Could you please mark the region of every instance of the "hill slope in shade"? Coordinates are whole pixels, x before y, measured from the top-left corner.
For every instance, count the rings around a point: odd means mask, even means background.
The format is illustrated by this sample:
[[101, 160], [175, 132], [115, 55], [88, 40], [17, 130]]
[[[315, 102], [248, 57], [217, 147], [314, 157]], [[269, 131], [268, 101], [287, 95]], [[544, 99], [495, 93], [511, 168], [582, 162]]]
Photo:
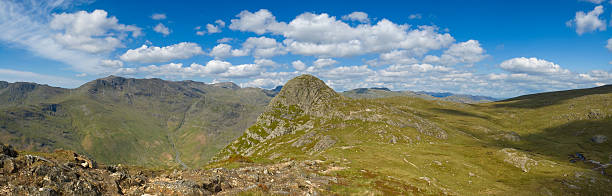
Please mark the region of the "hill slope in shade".
[[[504, 195], [509, 193], [521, 195], [602, 195], [611, 194], [612, 145], [608, 138], [612, 137], [612, 90], [607, 87], [533, 95], [503, 101], [472, 105], [406, 96], [398, 96], [370, 99], [348, 99], [333, 93], [327, 93], [329, 88], [322, 81], [307, 75], [289, 81], [253, 125], [239, 138], [226, 147], [213, 159], [217, 162], [208, 167], [241, 167], [248, 163], [237, 163], [231, 160], [244, 159], [260, 164], [282, 163], [287, 161], [312, 162], [320, 168], [315, 174], [338, 177], [338, 183], [330, 185], [326, 190], [330, 193], [349, 194], [421, 194], [480, 195], [487, 194]], [[319, 89], [324, 92], [316, 93], [306, 89]]]
[[14, 145], [19, 149], [48, 151], [59, 148], [70, 149], [83, 153], [105, 163], [118, 163], [149, 166], [182, 166], [196, 167], [204, 165], [218, 150], [240, 135], [244, 129], [251, 125], [275, 94], [262, 89], [250, 88], [240, 88], [233, 83], [209, 84], [191, 81], [174, 82], [157, 79], [134, 79], [111, 76], [89, 82], [76, 89], [65, 89], [30, 83], [0, 83], [0, 141]]

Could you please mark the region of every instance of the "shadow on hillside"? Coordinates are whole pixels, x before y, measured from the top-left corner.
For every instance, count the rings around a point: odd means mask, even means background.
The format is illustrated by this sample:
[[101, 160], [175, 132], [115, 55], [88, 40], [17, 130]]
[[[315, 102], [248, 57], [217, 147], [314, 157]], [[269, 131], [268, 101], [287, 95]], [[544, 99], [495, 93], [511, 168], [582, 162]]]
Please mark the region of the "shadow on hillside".
[[606, 85], [604, 86], [586, 89], [578, 89], [572, 90], [551, 92], [534, 94], [521, 96], [496, 102], [492, 105], [495, 107], [503, 107], [526, 108], [538, 108], [557, 104], [565, 100], [571, 99], [583, 96], [598, 94], [605, 94], [612, 93], [612, 85]]
[[435, 112], [443, 113], [452, 115], [461, 116], [473, 117], [485, 119], [490, 119], [490, 117], [482, 115], [472, 113], [463, 111], [456, 110], [450, 109], [437, 108], [433, 108], [429, 110], [431, 110]]
[[[591, 159], [605, 163], [612, 162], [611, 158], [612, 154], [612, 117], [598, 120], [580, 120], [574, 121], [558, 126], [552, 127], [545, 129], [540, 132], [527, 135], [521, 135], [521, 141], [516, 143], [504, 141], [495, 141], [497, 145], [504, 147], [511, 147], [547, 156], [560, 161], [569, 161], [568, 155], [579, 153], [583, 154], [586, 158]], [[605, 135], [608, 139], [606, 142], [598, 144], [591, 140], [596, 135]]]

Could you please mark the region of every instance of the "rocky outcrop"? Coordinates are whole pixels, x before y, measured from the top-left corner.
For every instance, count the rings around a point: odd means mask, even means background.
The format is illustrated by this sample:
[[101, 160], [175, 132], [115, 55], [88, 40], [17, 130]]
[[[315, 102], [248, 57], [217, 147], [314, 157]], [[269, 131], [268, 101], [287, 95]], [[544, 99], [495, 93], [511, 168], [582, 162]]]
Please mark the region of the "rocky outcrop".
[[309, 114], [317, 116], [328, 115], [327, 111], [331, 108], [334, 101], [343, 99], [343, 97], [325, 84], [323, 81], [311, 75], [305, 74], [292, 79], [284, 85], [278, 95], [271, 101], [267, 110], [274, 110], [278, 107], [287, 107], [296, 106], [307, 114]]
[[132, 168], [119, 165], [107, 166], [83, 165], [82, 163], [92, 161], [70, 151], [60, 151], [42, 156], [20, 155], [9, 146], [3, 146], [1, 155], [0, 153], [0, 163], [4, 164], [0, 179], [0, 195], [147, 195], [211, 195], [215, 194], [224, 195], [232, 195], [247, 191], [271, 194], [312, 195], [324, 193], [330, 185], [338, 182], [335, 177], [317, 175], [314, 171], [322, 170], [316, 164], [297, 162], [292, 161], [269, 165], [254, 165], [246, 166], [236, 169], [226, 169], [220, 168], [208, 170], [168, 171], [150, 171], [137, 168]]

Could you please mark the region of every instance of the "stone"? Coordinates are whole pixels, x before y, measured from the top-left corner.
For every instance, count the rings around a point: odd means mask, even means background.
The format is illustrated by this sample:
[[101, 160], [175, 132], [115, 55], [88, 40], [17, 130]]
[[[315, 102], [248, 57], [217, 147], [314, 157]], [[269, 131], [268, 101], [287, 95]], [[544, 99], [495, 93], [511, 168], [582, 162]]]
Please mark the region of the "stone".
[[332, 137], [327, 135], [328, 136], [325, 136], [316, 143], [315, 145], [312, 149], [313, 153], [316, 152], [321, 152], [329, 148], [335, 144], [336, 142]]
[[592, 137], [591, 140], [592, 141], [595, 143], [599, 144], [603, 143], [607, 141], [607, 136], [603, 135], [596, 135]]
[[14, 160], [13, 158], [7, 158], [3, 160], [2, 159], [2, 163], [3, 167], [2, 166], [3, 171], [5, 174], [12, 173], [16, 170]]
[[538, 161], [528, 157], [525, 153], [519, 151], [519, 150], [511, 148], [505, 148], [499, 151], [502, 155], [504, 159], [504, 162], [508, 163], [520, 169], [524, 172], [529, 172], [534, 166], [538, 165]]

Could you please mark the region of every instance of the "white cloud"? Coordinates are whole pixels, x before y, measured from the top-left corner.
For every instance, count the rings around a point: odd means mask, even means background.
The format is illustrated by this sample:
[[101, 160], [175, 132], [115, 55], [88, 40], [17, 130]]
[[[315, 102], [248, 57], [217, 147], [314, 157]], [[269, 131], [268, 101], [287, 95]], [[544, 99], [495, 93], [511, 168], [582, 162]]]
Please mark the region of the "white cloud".
[[31, 72], [0, 68], [0, 78], [2, 78], [2, 81], [13, 82], [33, 82], [41, 84], [47, 84], [53, 86], [68, 87], [73, 88], [82, 85], [84, 81], [68, 78], [56, 76], [40, 74]]
[[515, 58], [507, 60], [501, 63], [500, 66], [503, 69], [515, 73], [539, 74], [568, 74], [569, 70], [564, 69], [560, 66], [552, 62], [540, 59], [535, 58], [531, 58], [519, 57], [520, 58]]
[[103, 10], [95, 10], [91, 12], [80, 11], [73, 13], [69, 13], [53, 14], [53, 17], [49, 24], [51, 29], [61, 31], [53, 36], [57, 42], [70, 49], [78, 50], [93, 53], [109, 52], [119, 47], [123, 47], [121, 42], [122, 36], [117, 36], [116, 33], [123, 34], [127, 32], [131, 32], [133, 37], [138, 37], [141, 33], [141, 29], [135, 26], [119, 24], [117, 19], [114, 17], [108, 17], [108, 13]]
[[[215, 24], [218, 24], [216, 25], [212, 24], [208, 24], [207, 23], [206, 28], [209, 34], [220, 33], [222, 28], [225, 26], [225, 22], [221, 20], [217, 20], [216, 19]], [[204, 31], [198, 31], [197, 34], [199, 35], [203, 35], [204, 33]]]
[[324, 58], [322, 59], [318, 59], [312, 63], [315, 68], [322, 68], [330, 66], [338, 63], [337, 61], [330, 58]]
[[362, 77], [374, 74], [375, 72], [367, 67], [367, 65], [363, 65], [361, 66], [342, 66], [331, 69], [320, 73], [321, 76], [328, 78], [337, 79], [342, 78], [340, 79], [353, 78]]
[[249, 37], [243, 44], [242, 50], [247, 51], [252, 51], [252, 55], [257, 58], [266, 58], [278, 55], [282, 55], [287, 53], [287, 52], [282, 44], [277, 42], [275, 39], [264, 37]]
[[605, 0], [578, 0], [581, 1], [588, 2], [596, 4], [600, 4]]
[[165, 77], [170, 78], [209, 77], [234, 78], [247, 78], [260, 75], [263, 70], [260, 65], [252, 64], [233, 65], [229, 62], [218, 60], [212, 60], [203, 65], [193, 63], [188, 67], [183, 67], [183, 63], [170, 63], [162, 65], [152, 65], [133, 68], [119, 68], [112, 74], [136, 76], [143, 75], [147, 77]]
[[262, 34], [266, 32], [270, 28], [277, 25], [276, 19], [267, 9], [262, 9], [254, 13], [248, 12], [250, 11], [245, 10], [236, 15], [240, 19], [232, 19], [229, 28], [233, 30], [248, 31], [254, 32], [258, 34]]
[[360, 12], [356, 11], [357, 12], [352, 12], [351, 14], [343, 16], [342, 17], [343, 20], [354, 21], [358, 21], [362, 23], [369, 23], [369, 21], [368, 14], [364, 12]]
[[168, 36], [170, 33], [170, 29], [161, 23], [157, 24], [154, 28], [154, 31], [162, 34], [165, 36]]
[[206, 28], [209, 34], [220, 33], [221, 31], [219, 26], [216, 26], [212, 24], [208, 24], [207, 23]]
[[131, 49], [126, 52], [122, 55], [120, 57], [121, 60], [129, 62], [151, 63], [154, 62], [165, 62], [176, 59], [186, 59], [196, 55], [203, 54], [202, 48], [198, 44], [189, 42], [182, 42], [180, 43], [163, 47], [151, 46], [143, 45], [139, 48], [135, 49]]
[[351, 56], [390, 51], [396, 49], [403, 49], [417, 55], [422, 55], [430, 51], [447, 47], [455, 41], [449, 33], [438, 33], [437, 28], [429, 26], [421, 26], [416, 29], [410, 29], [410, 25], [404, 24], [396, 24], [386, 19], [382, 19], [375, 24], [361, 24], [355, 27], [326, 14], [303, 13], [288, 23], [276, 21], [275, 17], [267, 10], [261, 10], [254, 13], [244, 11], [239, 14], [237, 19], [231, 19], [230, 29], [244, 31], [250, 31], [259, 34], [269, 33], [285, 37], [283, 43], [289, 51], [295, 54], [314, 56], [323, 58]]
[[301, 71], [306, 69], [307, 67], [307, 65], [300, 60], [295, 60], [297, 61], [294, 61], [291, 63], [294, 69]]
[[218, 74], [223, 77], [234, 78], [241, 78], [257, 76], [258, 75], [263, 71], [259, 65], [253, 64], [241, 64], [243, 65], [238, 65], [230, 67], [227, 72], [221, 73], [222, 74]]
[[606, 48], [610, 51], [612, 52], [612, 38], [611, 38], [607, 40], [607, 43]]
[[278, 67], [279, 65], [279, 64], [272, 60], [268, 59], [255, 59], [254, 62], [255, 64], [267, 67]]
[[219, 44], [213, 48], [209, 54], [209, 55], [214, 57], [217, 58], [224, 58], [231, 57], [244, 56], [248, 55], [249, 51], [242, 50], [238, 49], [232, 49], [232, 46], [227, 44], [221, 43], [223, 44]]
[[[101, 28], [97, 28], [96, 23], [92, 23], [93, 27], [86, 28], [82, 25], [76, 25], [83, 28], [78, 28], [74, 29], [75, 25], [63, 24], [56, 24], [60, 27], [65, 27], [65, 31], [52, 29], [48, 22], [53, 20], [52, 12], [60, 10], [60, 8], [69, 6], [67, 2], [59, 0], [55, 1], [40, 1], [33, 0], [29, 1], [0, 1], [0, 33], [0, 41], [12, 47], [24, 49], [37, 56], [48, 59], [64, 63], [71, 66], [73, 70], [80, 72], [93, 73], [107, 72], [107, 68], [100, 66], [100, 61], [107, 55], [102, 53], [96, 54], [91, 54], [88, 52], [107, 51], [111, 49], [106, 45], [98, 45], [93, 43], [97, 42], [108, 43], [102, 38], [95, 37], [93, 42], [85, 43], [81, 46], [75, 45], [65, 45], [68, 43], [61, 43], [56, 39], [56, 35], [64, 35], [77, 34], [83, 32], [82, 34], [92, 34], [91, 29], [100, 29], [107, 30], [110, 28], [119, 28], [119, 30], [114, 30], [115, 34], [121, 34], [129, 30], [128, 26], [120, 25], [116, 23], [108, 23], [112, 25]], [[134, 29], [134, 36], [141, 32]], [[104, 36], [113, 38], [111, 34], [105, 34]], [[106, 18], [106, 20], [116, 20], [113, 16], [112, 19]], [[109, 44], [112, 46], [119, 46], [116, 44]], [[88, 47], [91, 43], [93, 47]], [[84, 37], [80, 35], [78, 37]]]
[[218, 43], [227, 43], [232, 41], [233, 39], [234, 38], [229, 38], [225, 37], [225, 38], [218, 39], [217, 42]]
[[454, 44], [449, 47], [440, 57], [428, 55], [423, 60], [424, 63], [440, 64], [445, 65], [455, 65], [461, 63], [469, 65], [479, 62], [487, 57], [485, 51], [477, 40], [467, 40], [469, 41]]
[[268, 89], [283, 85], [287, 82], [285, 81], [280, 79], [264, 78], [259, 78], [243, 83], [240, 84], [241, 87], [251, 87], [268, 88]]
[[123, 62], [119, 60], [112, 60], [106, 59], [101, 61], [101, 66], [112, 68], [119, 68], [123, 67]]
[[420, 14], [410, 14], [409, 17], [409, 19], [421, 19], [422, 17], [422, 15]]
[[156, 13], [152, 15], [151, 18], [155, 20], [163, 20], [167, 18], [166, 14], [162, 13]]
[[602, 4], [596, 7], [591, 11], [587, 13], [582, 11], [576, 12], [575, 18], [569, 21], [567, 21], [566, 25], [571, 27], [572, 26], [576, 26], [576, 31], [578, 35], [583, 35], [581, 34], [597, 31], [602, 31], [606, 30], [606, 20], [598, 17], [604, 12]]
[[379, 66], [393, 64], [412, 64], [417, 63], [420, 61], [413, 57], [414, 55], [409, 52], [410, 51], [404, 50], [392, 50], [392, 51], [380, 54], [378, 60], [371, 60], [366, 63], [372, 66]]
[[202, 72], [208, 74], [217, 74], [222, 73], [228, 70], [232, 65], [231, 63], [223, 61], [216, 60], [212, 60], [208, 62], [205, 67], [202, 68]]

